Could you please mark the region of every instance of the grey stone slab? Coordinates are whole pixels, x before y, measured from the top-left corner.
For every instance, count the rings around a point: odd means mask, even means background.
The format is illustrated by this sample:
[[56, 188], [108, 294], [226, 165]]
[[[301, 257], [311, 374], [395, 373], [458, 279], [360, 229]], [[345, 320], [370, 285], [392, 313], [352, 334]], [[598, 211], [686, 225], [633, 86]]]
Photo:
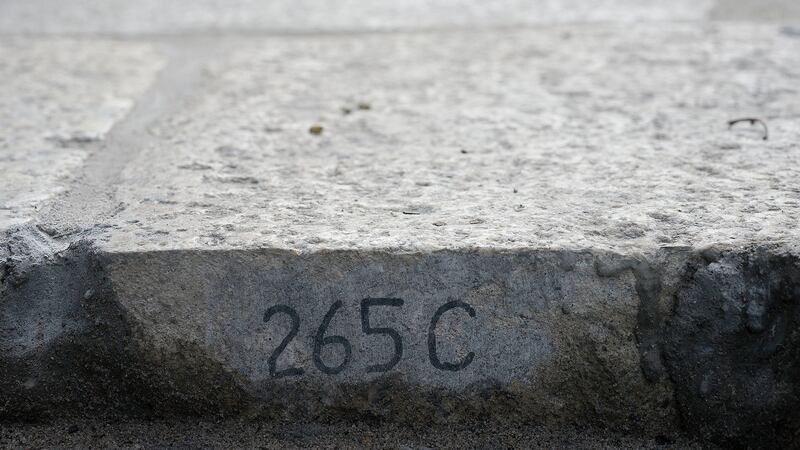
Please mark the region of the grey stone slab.
[[6, 230], [32, 221], [40, 208], [53, 196], [68, 189], [70, 182], [79, 176], [81, 167], [89, 154], [101, 146], [110, 129], [130, 111], [136, 100], [148, 87], [162, 62], [149, 44], [59, 39], [46, 39], [15, 37], [4, 37], [0, 42], [0, 165], [3, 181], [0, 185], [0, 230]]
[[[206, 84], [184, 107], [158, 121], [142, 150], [123, 170], [117, 200], [125, 204], [98, 241], [110, 251], [185, 249], [273, 248], [306, 251], [316, 250], [514, 248], [587, 249], [646, 254], [666, 246], [700, 248], [713, 244], [798, 243], [800, 212], [799, 91], [800, 41], [774, 27], [673, 25], [613, 26], [507, 31], [232, 40], [229, 60], [208, 62]], [[741, 123], [729, 129], [728, 121], [743, 117], [761, 117], [770, 130], [766, 141], [762, 127]]]
[[632, 22], [659, 20], [701, 20], [714, 4], [713, 0], [678, 0], [667, 3], [655, 0], [561, 0], [490, 0], [477, 2], [465, 0], [407, 0], [402, 2], [387, 0], [335, 0], [322, 2], [310, 0], [286, 0], [272, 1], [238, 0], [222, 2], [214, 0], [188, 1], [141, 0], [136, 2], [120, 0], [6, 0], [0, 4], [0, 32], [47, 32], [137, 34], [194, 32], [228, 30], [286, 32], [409, 29], [467, 26], [508, 26], [573, 22]]
[[[110, 409], [128, 414], [217, 414], [264, 418], [456, 423], [494, 418], [513, 423], [592, 423], [654, 435], [685, 430], [726, 445], [788, 445], [798, 428], [800, 297], [798, 150], [798, 39], [784, 26], [672, 23], [637, 25], [602, 24], [524, 29], [279, 37], [249, 36], [162, 38], [171, 58], [148, 92], [114, 130], [67, 195], [54, 197], [35, 222], [68, 249], [20, 274], [13, 265], [4, 266], [0, 345], [0, 416], [24, 418]], [[744, 122], [729, 129], [729, 120], [758, 116], [770, 133]]]

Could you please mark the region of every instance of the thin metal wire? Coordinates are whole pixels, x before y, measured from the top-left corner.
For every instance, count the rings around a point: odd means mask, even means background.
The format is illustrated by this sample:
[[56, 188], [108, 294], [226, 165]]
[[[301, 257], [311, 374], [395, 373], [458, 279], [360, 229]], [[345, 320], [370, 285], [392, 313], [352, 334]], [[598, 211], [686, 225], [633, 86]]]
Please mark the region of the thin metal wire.
[[746, 118], [741, 118], [728, 121], [728, 128], [731, 129], [735, 125], [741, 122], [749, 122], [751, 126], [758, 123], [762, 126], [764, 131], [763, 140], [768, 140], [768, 128], [765, 122], [758, 118], [752, 118], [748, 117]]

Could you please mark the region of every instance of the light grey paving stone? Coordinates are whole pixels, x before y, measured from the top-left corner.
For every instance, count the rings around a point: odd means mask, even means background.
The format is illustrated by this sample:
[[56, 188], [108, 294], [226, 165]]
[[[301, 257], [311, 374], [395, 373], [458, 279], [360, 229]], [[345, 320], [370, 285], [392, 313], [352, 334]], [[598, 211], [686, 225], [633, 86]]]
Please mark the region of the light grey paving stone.
[[[23, 278], [8, 269], [3, 284], [0, 390], [7, 400], [0, 411], [5, 417], [41, 417], [81, 408], [141, 414], [216, 414], [304, 420], [370, 419], [420, 423], [499, 419], [514, 423], [590, 423], [653, 435], [685, 430], [726, 445], [786, 445], [796, 438], [800, 336], [800, 283], [798, 158], [798, 39], [781, 26], [673, 24], [555, 26], [539, 29], [284, 37], [242, 36], [169, 38], [171, 61], [79, 180], [71, 184], [71, 194], [54, 198], [36, 219], [55, 241], [71, 245], [50, 263], [33, 266]], [[770, 131], [744, 123], [729, 129], [728, 120], [758, 116]]]
[[130, 111], [136, 100], [147, 88], [161, 65], [161, 61], [151, 46], [146, 44], [60, 39], [46, 39], [5, 36], [0, 42], [0, 164], [3, 181], [0, 185], [0, 231], [32, 221], [37, 211], [54, 195], [67, 189], [71, 180], [80, 175], [80, 169], [88, 154], [100, 147], [110, 129]]
[[[158, 122], [140, 154], [124, 169], [117, 199], [125, 204], [100, 244], [110, 250], [272, 248], [296, 251], [386, 249], [524, 248], [585, 249], [648, 253], [666, 246], [704, 247], [712, 244], [791, 243], [798, 242], [800, 155], [796, 146], [800, 136], [799, 41], [771, 27], [722, 26], [709, 29], [702, 26], [669, 24], [661, 26], [564, 28], [559, 30], [409, 34], [349, 37], [288, 38], [236, 41], [229, 60], [207, 66], [209, 84], [185, 107]], [[728, 120], [756, 116], [769, 126], [769, 140], [763, 140], [763, 128], [745, 123], [728, 129]], [[317, 124], [324, 129], [318, 136], [308, 131]]]
[[473, 27], [548, 24], [571, 22], [631, 22], [662, 20], [701, 20], [714, 5], [713, 0], [677, 0], [667, 3], [655, 0], [490, 0], [477, 2], [465, 0], [409, 0], [401, 1], [379, 0], [334, 0], [330, 1], [298, 0], [263, 1], [247, 0], [219, 1], [215, 0], [181, 1], [142, 0], [135, 2], [120, 0], [6, 0], [0, 4], [0, 32], [45, 32], [137, 34], [194, 32], [226, 30], [284, 32], [411, 29], [465, 26]]

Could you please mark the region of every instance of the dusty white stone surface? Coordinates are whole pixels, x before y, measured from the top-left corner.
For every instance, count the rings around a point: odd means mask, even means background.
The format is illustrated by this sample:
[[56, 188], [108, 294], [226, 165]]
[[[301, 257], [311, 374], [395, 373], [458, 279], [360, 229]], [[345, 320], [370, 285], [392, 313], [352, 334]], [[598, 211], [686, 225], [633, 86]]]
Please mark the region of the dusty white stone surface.
[[[143, 150], [124, 168], [116, 199], [124, 205], [99, 240], [109, 250], [266, 247], [303, 251], [316, 249], [561, 248], [646, 252], [662, 247], [798, 242], [800, 214], [800, 121], [800, 40], [776, 27], [676, 25], [657, 26], [596, 26], [545, 30], [403, 34], [348, 37], [254, 39], [230, 42], [231, 57], [205, 64], [205, 84], [174, 113], [160, 119], [148, 137], [137, 143]], [[762, 140], [762, 128], [744, 123], [728, 130], [728, 120], [753, 116], [762, 118], [769, 127], [769, 140]], [[324, 129], [317, 135], [308, 131], [316, 124]]]
[[133, 107], [136, 98], [146, 90], [162, 63], [150, 44], [14, 37], [4, 37], [0, 42], [0, 166], [2, 170], [0, 188], [0, 230], [30, 221], [46, 200], [68, 188], [79, 174], [81, 165], [89, 153], [99, 148], [108, 131]]

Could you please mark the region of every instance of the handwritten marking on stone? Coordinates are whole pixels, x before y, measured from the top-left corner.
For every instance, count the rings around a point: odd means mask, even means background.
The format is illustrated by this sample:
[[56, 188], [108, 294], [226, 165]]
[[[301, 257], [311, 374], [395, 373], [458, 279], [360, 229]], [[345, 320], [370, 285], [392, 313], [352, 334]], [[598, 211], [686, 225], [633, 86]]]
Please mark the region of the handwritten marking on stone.
[[[313, 338], [312, 356], [314, 367], [321, 372], [328, 375], [336, 375], [345, 370], [351, 362], [352, 353], [352, 345], [345, 336], [337, 335], [328, 335], [328, 330], [338, 311], [343, 308], [343, 301], [336, 301], [331, 306], [323, 318]], [[403, 338], [399, 331], [389, 326], [377, 326], [371, 319], [370, 314], [371, 310], [381, 308], [403, 308], [404, 300], [397, 298], [364, 298], [360, 304], [361, 331], [368, 336], [385, 336], [391, 339], [393, 351], [388, 361], [377, 361], [367, 366], [366, 373], [387, 372], [394, 368], [403, 358]], [[444, 371], [458, 371], [470, 366], [476, 354], [471, 351], [458, 361], [453, 362], [441, 361], [437, 348], [436, 330], [440, 320], [445, 313], [455, 314], [455, 310], [461, 309], [471, 318], [476, 318], [476, 311], [468, 304], [457, 299], [446, 303], [438, 308], [432, 316], [427, 332], [427, 344], [429, 361], [434, 368]], [[273, 351], [268, 360], [270, 377], [279, 378], [305, 375], [305, 369], [298, 367], [277, 368], [280, 355], [297, 335], [300, 327], [301, 319], [296, 310], [290, 306], [278, 304], [268, 308], [264, 316], [264, 323], [270, 323], [277, 314], [287, 315], [291, 321], [291, 326], [289, 331]], [[338, 346], [343, 350], [338, 363], [324, 360], [322, 354], [326, 346]]]

